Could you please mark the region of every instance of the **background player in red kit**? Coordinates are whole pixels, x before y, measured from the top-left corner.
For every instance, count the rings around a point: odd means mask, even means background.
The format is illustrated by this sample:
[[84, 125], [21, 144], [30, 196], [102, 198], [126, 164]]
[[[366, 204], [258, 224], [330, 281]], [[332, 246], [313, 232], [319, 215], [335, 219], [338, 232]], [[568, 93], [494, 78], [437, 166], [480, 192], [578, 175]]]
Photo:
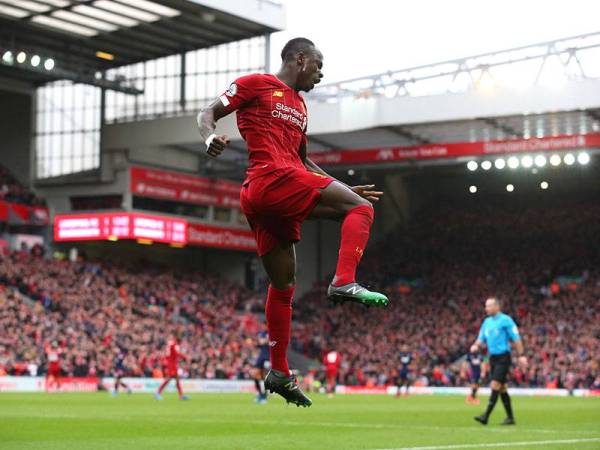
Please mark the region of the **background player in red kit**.
[[271, 370], [264, 381], [266, 389], [277, 393], [298, 406], [310, 406], [312, 402], [300, 389], [289, 370], [286, 351], [289, 343], [296, 268], [294, 244], [300, 240], [300, 225], [308, 218], [342, 220], [339, 257], [335, 277], [328, 289], [328, 297], [335, 302], [353, 301], [369, 306], [386, 306], [389, 302], [385, 295], [370, 291], [356, 283], [355, 272], [367, 243], [374, 215], [372, 205], [382, 194], [371, 185], [350, 187], [332, 178], [306, 156], [307, 109], [299, 91], [310, 91], [322, 78], [323, 56], [310, 40], [298, 37], [288, 42], [281, 51], [282, 65], [277, 75], [257, 74], [240, 77], [217, 99], [198, 115], [199, 132], [205, 141], [209, 155], [217, 157], [225, 148], [230, 139], [215, 134], [216, 121], [237, 109], [238, 128], [248, 147], [250, 165], [240, 195], [241, 206], [255, 235], [259, 254], [270, 280], [266, 309], [266, 316], [270, 345]]
[[165, 379], [157, 391], [154, 395], [157, 400], [162, 400], [162, 392], [171, 380], [175, 379], [177, 391], [180, 400], [186, 400], [190, 399], [185, 395], [184, 396], [179, 377], [178, 368], [178, 363], [180, 359], [187, 359], [186, 355], [180, 352], [177, 338], [174, 336], [167, 342], [167, 356], [166, 358], [167, 366]]
[[323, 363], [325, 367], [326, 379], [326, 387], [328, 395], [332, 397], [335, 392], [335, 388], [337, 384], [337, 378], [339, 369], [341, 362], [341, 355], [336, 351], [331, 351], [326, 354], [324, 358]]
[[62, 352], [57, 342], [53, 341], [51, 345], [47, 345], [45, 350], [47, 358], [46, 390], [47, 391], [49, 390], [51, 385], [55, 386], [57, 390], [60, 390], [61, 373], [60, 360], [60, 356]]

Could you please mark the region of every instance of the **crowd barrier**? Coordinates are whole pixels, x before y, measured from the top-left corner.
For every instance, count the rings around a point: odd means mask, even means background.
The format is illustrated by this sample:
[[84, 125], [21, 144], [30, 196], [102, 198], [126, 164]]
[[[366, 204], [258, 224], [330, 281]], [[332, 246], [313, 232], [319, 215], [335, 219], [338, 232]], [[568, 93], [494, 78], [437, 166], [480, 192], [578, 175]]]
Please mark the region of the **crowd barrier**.
[[[110, 377], [101, 378], [93, 377], [78, 378], [72, 377], [61, 377], [58, 383], [51, 381], [47, 386], [45, 377], [11, 376], [2, 376], [0, 380], [0, 392], [80, 392], [84, 392], [113, 389], [114, 383], [114, 378]], [[182, 388], [185, 392], [194, 393], [237, 393], [254, 391], [254, 382], [250, 380], [224, 380], [190, 379], [181, 379]], [[148, 393], [155, 392], [164, 379], [144, 378], [123, 378], [122, 381], [128, 385], [134, 393]], [[166, 389], [167, 392], [176, 392], [175, 383], [173, 380]]]
[[[573, 390], [572, 394], [566, 389], [527, 388], [510, 387], [510, 392], [511, 396], [544, 396], [565, 397], [571, 395], [579, 397], [600, 395], [600, 390], [594, 391], [587, 389], [577, 389]], [[411, 395], [459, 395], [466, 396], [470, 394], [471, 389], [467, 387], [445, 387], [423, 386], [412, 386], [409, 391]], [[336, 389], [336, 393], [341, 394], [371, 394], [396, 395], [398, 388], [395, 386], [375, 386], [371, 387], [363, 386], [342, 386], [338, 385]], [[481, 388], [478, 394], [490, 395], [490, 388]]]

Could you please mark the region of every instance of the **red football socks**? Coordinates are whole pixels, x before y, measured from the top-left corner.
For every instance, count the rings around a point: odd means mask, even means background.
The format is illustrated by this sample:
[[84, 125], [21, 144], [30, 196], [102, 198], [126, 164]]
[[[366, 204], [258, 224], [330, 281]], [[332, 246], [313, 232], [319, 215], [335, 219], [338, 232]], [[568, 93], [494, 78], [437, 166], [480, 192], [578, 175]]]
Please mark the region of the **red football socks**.
[[370, 228], [373, 222], [374, 215], [374, 211], [372, 207], [368, 205], [362, 205], [354, 208], [348, 212], [342, 224], [341, 231], [341, 242], [335, 278], [333, 284], [336, 286], [340, 286], [354, 282], [357, 267], [360, 261], [369, 238]]
[[170, 378], [166, 378], [160, 386], [158, 390], [158, 394], [161, 394], [162, 392], [165, 388], [166, 387], [170, 380]]
[[269, 286], [268, 295], [265, 311], [269, 338], [270, 361], [272, 369], [284, 373], [285, 376], [290, 376], [287, 358], [287, 349], [290, 341], [292, 310], [292, 303], [295, 287], [291, 287], [286, 289], [279, 289]]

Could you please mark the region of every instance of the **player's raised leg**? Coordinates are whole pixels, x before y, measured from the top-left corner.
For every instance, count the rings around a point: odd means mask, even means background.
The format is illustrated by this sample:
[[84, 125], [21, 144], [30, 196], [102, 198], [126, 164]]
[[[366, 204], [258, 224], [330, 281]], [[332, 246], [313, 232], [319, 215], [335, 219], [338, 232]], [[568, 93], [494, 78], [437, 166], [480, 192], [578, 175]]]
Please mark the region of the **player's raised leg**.
[[[335, 277], [328, 289], [328, 297], [335, 302], [351, 301], [370, 306], [385, 306], [389, 303], [386, 296], [380, 293], [370, 291], [357, 283], [355, 278], [357, 268], [369, 239], [370, 231], [374, 216], [373, 207], [369, 200], [363, 197], [347, 186], [337, 181], [334, 181], [322, 190], [319, 202], [311, 214], [310, 218], [324, 218], [342, 220], [340, 249]], [[365, 195], [375, 186], [360, 186], [353, 189], [361, 189]]]
[[265, 310], [269, 339], [269, 347], [271, 362], [271, 369], [265, 378], [265, 389], [278, 394], [285, 398], [289, 403], [293, 403], [299, 406], [309, 406], [313, 403], [300, 389], [295, 378], [290, 372], [287, 359], [287, 350], [290, 340], [292, 312], [292, 303], [295, 287], [295, 250], [292, 242], [278, 244], [268, 253], [262, 257], [263, 264], [271, 282], [268, 292], [268, 296]]

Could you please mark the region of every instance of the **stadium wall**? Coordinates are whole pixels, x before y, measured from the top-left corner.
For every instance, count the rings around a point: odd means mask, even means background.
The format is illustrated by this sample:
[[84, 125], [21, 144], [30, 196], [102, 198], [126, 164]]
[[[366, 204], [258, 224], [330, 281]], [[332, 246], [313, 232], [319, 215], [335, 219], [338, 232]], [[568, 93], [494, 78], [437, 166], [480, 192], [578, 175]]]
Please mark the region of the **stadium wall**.
[[32, 130], [33, 98], [31, 94], [0, 91], [0, 134], [0, 161], [24, 186], [29, 186], [31, 181], [32, 165], [32, 154], [31, 150]]

